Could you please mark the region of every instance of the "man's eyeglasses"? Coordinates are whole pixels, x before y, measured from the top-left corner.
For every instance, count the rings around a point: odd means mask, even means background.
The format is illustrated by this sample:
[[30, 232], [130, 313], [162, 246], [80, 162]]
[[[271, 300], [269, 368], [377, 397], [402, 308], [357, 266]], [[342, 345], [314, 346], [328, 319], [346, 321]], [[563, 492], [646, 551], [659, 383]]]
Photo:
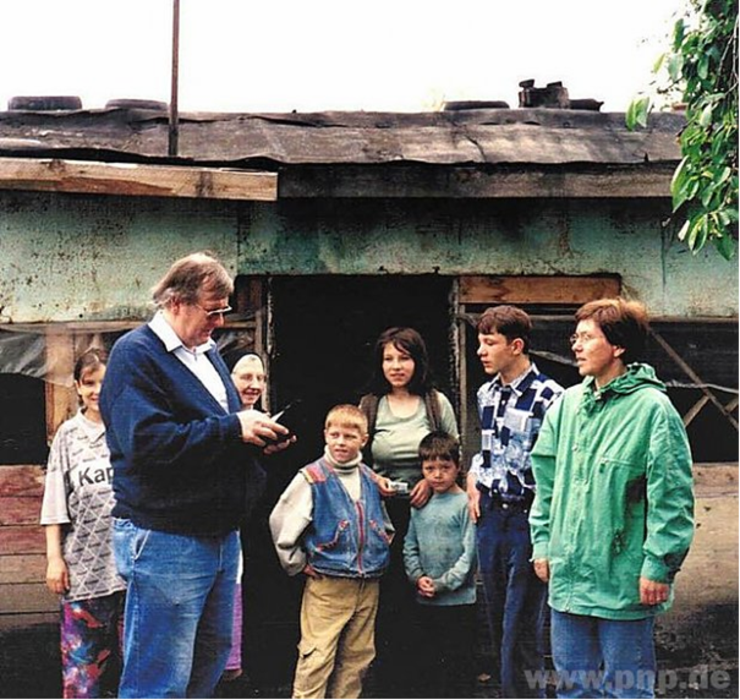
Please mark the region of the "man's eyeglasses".
[[202, 310], [205, 314], [206, 318], [211, 319], [215, 318], [219, 316], [223, 316], [229, 313], [233, 310], [232, 307], [228, 306], [222, 308], [214, 309], [209, 310], [197, 303], [193, 305]]

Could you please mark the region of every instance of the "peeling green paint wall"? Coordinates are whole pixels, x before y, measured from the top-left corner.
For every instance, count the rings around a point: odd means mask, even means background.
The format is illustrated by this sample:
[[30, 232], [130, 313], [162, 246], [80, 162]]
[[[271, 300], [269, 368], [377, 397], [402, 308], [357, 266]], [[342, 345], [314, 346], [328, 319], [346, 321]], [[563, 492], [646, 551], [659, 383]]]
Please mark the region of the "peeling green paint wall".
[[239, 271], [244, 274], [259, 273], [267, 269], [273, 274], [339, 274], [418, 273], [505, 275], [580, 275], [612, 273], [621, 275], [627, 292], [645, 302], [653, 315], [729, 317], [738, 314], [738, 269], [736, 261], [728, 263], [710, 249], [696, 256], [671, 241], [671, 229], [661, 226], [671, 213], [667, 201], [570, 200], [552, 201], [525, 200], [509, 201], [450, 200], [360, 201], [335, 200], [326, 202], [280, 202], [276, 205], [255, 205], [250, 211], [250, 221], [240, 231]]
[[669, 243], [671, 233], [660, 225], [669, 215], [668, 202], [651, 200], [290, 200], [273, 203], [253, 203], [97, 196], [0, 191], [0, 323], [136, 318], [147, 315], [149, 290], [174, 259], [195, 250], [212, 249], [234, 274], [394, 274], [579, 275], [611, 273], [620, 275], [629, 294], [645, 302], [653, 315], [730, 317], [738, 314], [738, 262], [725, 262], [711, 248], [697, 255]]
[[152, 286], [175, 259], [195, 250], [208, 248], [217, 252], [229, 269], [236, 273], [236, 213], [212, 208], [194, 200], [145, 199], [2, 192], [0, 200], [0, 322], [72, 321], [77, 320], [111, 320], [146, 316]]

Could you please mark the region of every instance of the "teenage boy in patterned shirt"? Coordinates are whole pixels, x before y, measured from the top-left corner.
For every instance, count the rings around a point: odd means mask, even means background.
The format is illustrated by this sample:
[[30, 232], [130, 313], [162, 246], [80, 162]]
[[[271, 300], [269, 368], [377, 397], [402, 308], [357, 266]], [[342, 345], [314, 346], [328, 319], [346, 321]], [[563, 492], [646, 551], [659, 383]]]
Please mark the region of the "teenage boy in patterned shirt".
[[530, 455], [546, 411], [562, 393], [562, 387], [539, 371], [528, 355], [532, 322], [524, 311], [514, 306], [504, 305], [486, 309], [478, 323], [478, 354], [486, 374], [492, 378], [479, 388], [477, 398], [481, 430], [481, 450], [473, 458], [466, 482], [471, 517], [477, 524], [478, 557], [494, 654], [498, 656], [502, 697], [514, 698], [543, 696], [543, 690], [526, 678], [543, 668], [543, 630], [545, 610], [546, 586], [534, 573], [531, 562], [532, 551], [528, 521], [529, 510], [534, 499], [535, 485], [531, 467]]

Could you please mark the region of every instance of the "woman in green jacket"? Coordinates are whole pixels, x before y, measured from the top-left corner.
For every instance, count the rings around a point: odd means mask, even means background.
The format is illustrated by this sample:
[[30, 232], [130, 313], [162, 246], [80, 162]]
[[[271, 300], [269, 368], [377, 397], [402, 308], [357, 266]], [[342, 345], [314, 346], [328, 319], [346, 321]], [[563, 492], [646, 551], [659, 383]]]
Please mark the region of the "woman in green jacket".
[[693, 501], [690, 448], [682, 421], [651, 366], [636, 362], [645, 344], [648, 326], [647, 313], [641, 304], [620, 299], [605, 299], [587, 303], [576, 312], [577, 330], [570, 340], [583, 383], [567, 390], [560, 401], [548, 412], [531, 457], [538, 489], [530, 517], [536, 575], [549, 583], [553, 658], [559, 676], [558, 697], [654, 697], [655, 672], [653, 633], [654, 615], [667, 609], [672, 601], [672, 582], [687, 553], [693, 536]]

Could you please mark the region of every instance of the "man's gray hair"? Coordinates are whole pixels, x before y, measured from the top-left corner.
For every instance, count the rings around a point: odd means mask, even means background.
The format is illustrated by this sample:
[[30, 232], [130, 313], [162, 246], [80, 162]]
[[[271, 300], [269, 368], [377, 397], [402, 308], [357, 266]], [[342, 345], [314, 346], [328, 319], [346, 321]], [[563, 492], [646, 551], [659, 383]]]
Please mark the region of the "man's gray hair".
[[191, 254], [176, 261], [164, 276], [152, 289], [152, 297], [155, 305], [161, 308], [169, 306], [175, 300], [187, 304], [197, 304], [201, 293], [205, 291], [219, 298], [228, 297], [233, 293], [234, 287], [231, 277], [220, 261], [208, 250]]

